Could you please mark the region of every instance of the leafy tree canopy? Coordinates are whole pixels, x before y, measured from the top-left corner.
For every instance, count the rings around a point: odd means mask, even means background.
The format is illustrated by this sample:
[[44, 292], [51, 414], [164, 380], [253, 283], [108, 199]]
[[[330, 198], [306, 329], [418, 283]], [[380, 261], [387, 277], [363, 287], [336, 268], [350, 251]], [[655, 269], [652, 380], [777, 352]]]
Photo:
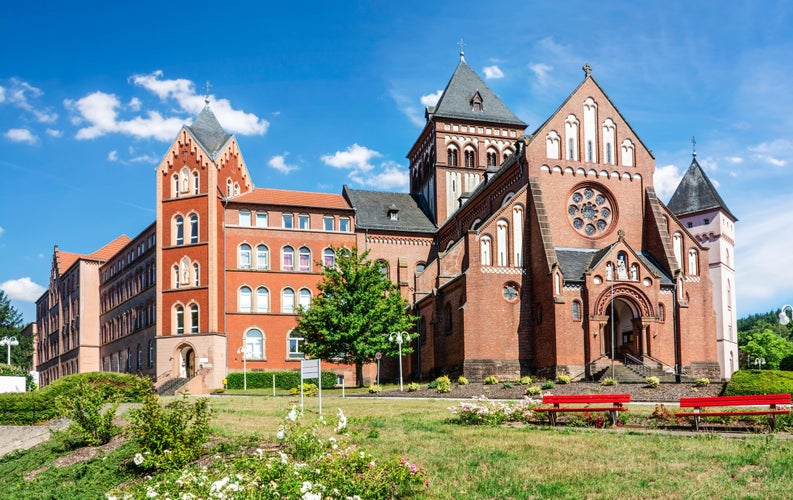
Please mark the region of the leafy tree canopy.
[[764, 358], [766, 362], [763, 368], [774, 369], [779, 369], [781, 360], [787, 356], [793, 353], [793, 343], [769, 329], [761, 331], [749, 334], [745, 345], [741, 346], [741, 350], [750, 356], [749, 364], [752, 365], [752, 360], [760, 358]]
[[[358, 382], [362, 384], [362, 365], [374, 360], [377, 352], [392, 356], [397, 356], [398, 346], [388, 338], [391, 332], [410, 331], [417, 319], [409, 313], [409, 303], [401, 297], [398, 287], [386, 277], [382, 263], [368, 260], [368, 252], [359, 254], [357, 248], [334, 248], [335, 266], [324, 266], [323, 276], [318, 285], [320, 295], [313, 300], [311, 306], [306, 310], [301, 309], [295, 331], [305, 339], [303, 350], [306, 354], [316, 358], [355, 365]], [[413, 351], [408, 342], [402, 344], [402, 354], [408, 354]]]

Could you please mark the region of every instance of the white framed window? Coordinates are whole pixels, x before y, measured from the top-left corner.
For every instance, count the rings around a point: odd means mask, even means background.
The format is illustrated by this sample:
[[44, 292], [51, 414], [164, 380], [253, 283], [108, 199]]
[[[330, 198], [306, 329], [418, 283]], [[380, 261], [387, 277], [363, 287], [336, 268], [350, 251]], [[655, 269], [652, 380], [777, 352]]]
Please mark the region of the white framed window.
[[196, 170], [193, 173], [193, 194], [199, 194], [200, 185], [199, 178], [199, 174]]
[[282, 227], [286, 229], [292, 229], [294, 225], [294, 221], [293, 214], [291, 213], [283, 213], [282, 216]]
[[310, 229], [310, 218], [308, 214], [299, 214], [298, 217], [298, 228], [302, 230], [306, 230]]
[[301, 359], [305, 357], [304, 353], [302, 351], [302, 347], [304, 340], [304, 338], [300, 336], [291, 329], [287, 335], [287, 352], [288, 358], [293, 359]]
[[513, 264], [515, 267], [519, 267], [523, 265], [523, 254], [522, 250], [523, 238], [523, 206], [515, 206], [513, 209]]
[[351, 231], [350, 220], [348, 217], [340, 217], [339, 220], [339, 231], [342, 232], [349, 232]]
[[179, 187], [180, 183], [179, 180], [179, 176], [176, 174], [174, 174], [172, 180], [173, 196], [171, 197], [178, 197], [179, 195]]
[[264, 340], [264, 336], [262, 331], [256, 328], [252, 328], [245, 333], [245, 346], [247, 359], [261, 360], [265, 358]]
[[172, 269], [173, 287], [174, 288], [179, 288], [180, 286], [180, 278], [179, 267], [178, 265], [174, 265]]
[[248, 286], [244, 286], [239, 289], [238, 296], [238, 311], [245, 313], [251, 312], [251, 290]]
[[334, 229], [334, 217], [329, 215], [327, 215], [323, 217], [323, 229], [326, 231], [333, 231]]
[[194, 334], [199, 332], [199, 307], [196, 303], [190, 305], [190, 317], [191, 321], [190, 328], [190, 332]]
[[281, 313], [293, 314], [295, 311], [295, 296], [294, 291], [290, 288], [286, 288], [282, 290]]
[[480, 240], [480, 258], [482, 266], [492, 266], [491, 240], [490, 236], [483, 236]]
[[179, 335], [184, 334], [184, 307], [181, 305], [177, 305], [175, 309], [175, 318], [176, 334]]
[[256, 248], [256, 268], [260, 270], [265, 270], [269, 269], [269, 248], [265, 245], [258, 245]]
[[673, 236], [673, 247], [674, 255], [677, 261], [679, 267], [682, 268], [683, 266], [682, 253], [683, 255], [683, 240], [681, 232], [676, 232]]
[[698, 255], [697, 249], [691, 248], [688, 253], [688, 274], [692, 276], [699, 276]]
[[576, 161], [578, 159], [578, 136], [579, 122], [575, 115], [570, 114], [565, 121], [565, 132], [567, 144], [567, 159]]
[[238, 257], [238, 268], [243, 269], [251, 269], [251, 246], [247, 244], [243, 244], [239, 246]]
[[226, 192], [226, 196], [230, 198], [232, 196], [233, 190], [233, 181], [229, 178], [227, 179]]
[[240, 194], [240, 188], [239, 184], [235, 182], [234, 185], [234, 196], [236, 196]]
[[294, 271], [294, 249], [290, 246], [285, 246], [282, 250], [282, 262], [281, 269], [284, 271]]
[[241, 209], [239, 212], [239, 225], [242, 226], [246, 226], [246, 227], [251, 225], [251, 214], [250, 210], [246, 209]]
[[299, 292], [299, 306], [304, 310], [309, 308], [311, 303], [312, 295], [310, 290], [306, 288], [302, 288]]
[[327, 267], [333, 267], [335, 264], [335, 252], [330, 248], [326, 248], [323, 252], [323, 265]]
[[174, 241], [175, 245], [184, 245], [184, 219], [181, 215], [177, 215], [174, 220], [175, 237]]
[[498, 266], [504, 266], [508, 265], [508, 222], [502, 219], [497, 222], [496, 248], [497, 254], [497, 260]]
[[198, 243], [199, 239], [198, 214], [192, 214], [189, 216], [190, 228], [190, 244], [194, 244]]
[[263, 313], [269, 312], [270, 308], [269, 290], [265, 287], [259, 287], [256, 291], [256, 312]]
[[611, 165], [615, 164], [614, 152], [616, 124], [609, 118], [602, 123], [602, 134], [603, 146], [605, 154], [604, 162]]
[[311, 272], [311, 254], [310, 250], [306, 247], [301, 247], [299, 250], [299, 272]]
[[200, 286], [200, 282], [199, 265], [198, 263], [193, 263], [193, 283], [196, 287]]
[[265, 228], [263, 227], [268, 227], [268, 216], [267, 212], [261, 211], [257, 211], [256, 214], [256, 227]]

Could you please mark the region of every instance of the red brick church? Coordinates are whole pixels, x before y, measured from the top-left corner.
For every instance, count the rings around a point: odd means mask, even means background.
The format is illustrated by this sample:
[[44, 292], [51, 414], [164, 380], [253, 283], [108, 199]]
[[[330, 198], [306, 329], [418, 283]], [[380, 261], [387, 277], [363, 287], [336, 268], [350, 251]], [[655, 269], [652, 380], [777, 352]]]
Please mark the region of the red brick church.
[[[479, 380], [489, 375], [511, 380], [525, 374], [595, 376], [614, 363], [670, 375], [728, 377], [737, 369], [733, 251], [735, 219], [695, 159], [668, 206], [658, 199], [653, 188], [654, 157], [585, 67], [584, 79], [543, 125], [526, 135], [526, 124], [517, 118], [460, 56], [460, 61], [437, 104], [426, 109], [426, 125], [409, 151], [410, 194], [344, 189], [340, 195], [256, 188], [235, 138], [224, 131], [208, 104], [191, 125], [184, 125], [157, 168], [157, 222], [106, 260], [96, 261], [96, 253], [71, 258], [65, 269], [55, 251], [50, 289], [40, 300], [37, 362], [45, 384], [63, 375], [57, 323], [47, 311], [59, 310], [59, 280], [96, 272], [96, 319], [90, 322], [84, 313], [76, 328], [96, 329], [100, 344], [93, 363], [74, 361], [68, 370], [95, 369], [138, 372], [161, 383], [184, 378], [193, 394], [219, 387], [227, 372], [242, 370], [244, 350], [248, 370], [298, 369], [303, 339], [293, 334], [298, 306], [309, 307], [324, 265], [332, 264], [331, 246], [356, 246], [386, 264], [388, 274], [419, 317], [413, 354], [403, 360], [406, 375], [416, 378], [448, 373]], [[354, 368], [326, 363], [352, 385]]]

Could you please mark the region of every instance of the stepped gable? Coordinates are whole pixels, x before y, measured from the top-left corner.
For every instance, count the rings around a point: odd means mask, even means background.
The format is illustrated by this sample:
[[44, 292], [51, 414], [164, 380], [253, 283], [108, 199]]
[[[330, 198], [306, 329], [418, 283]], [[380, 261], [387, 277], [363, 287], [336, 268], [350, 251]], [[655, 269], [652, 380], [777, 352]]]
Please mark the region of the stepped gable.
[[186, 127], [202, 145], [213, 159], [232, 136], [225, 132], [214, 114], [207, 104], [196, 118], [192, 125]]
[[722, 210], [734, 221], [738, 220], [731, 212], [697, 161], [694, 154], [692, 162], [670, 200], [667, 206], [676, 216], [680, 217], [713, 210]]
[[[429, 233], [434, 233], [437, 227], [428, 217], [422, 209], [418, 198], [406, 193], [370, 191], [352, 189], [345, 185], [343, 189], [344, 196], [356, 210], [356, 227], [361, 229], [386, 230]], [[392, 219], [392, 212], [396, 214]]]
[[[435, 106], [428, 106], [426, 112], [428, 120], [433, 117], [448, 118], [512, 125], [524, 128], [528, 125], [515, 116], [512, 112], [465, 61], [461, 52], [460, 61], [438, 102]], [[475, 101], [479, 103], [475, 106]]]

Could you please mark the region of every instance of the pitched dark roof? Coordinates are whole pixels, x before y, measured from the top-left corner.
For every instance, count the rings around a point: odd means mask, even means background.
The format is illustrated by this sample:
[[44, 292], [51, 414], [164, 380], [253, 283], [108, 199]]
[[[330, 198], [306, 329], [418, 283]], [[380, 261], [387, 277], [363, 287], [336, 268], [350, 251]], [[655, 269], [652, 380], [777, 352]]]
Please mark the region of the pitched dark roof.
[[187, 127], [210, 155], [214, 158], [231, 136], [225, 132], [209, 106], [207, 104], [196, 118], [192, 125]]
[[[526, 128], [527, 124], [516, 117], [512, 112], [474, 71], [467, 64], [461, 55], [460, 62], [436, 105], [427, 108], [428, 118], [433, 116], [505, 124]], [[477, 92], [481, 98], [481, 111], [475, 111], [472, 101]]]
[[[584, 281], [584, 273], [589, 269], [596, 266], [601, 260], [607, 256], [616, 244], [616, 243], [600, 249], [557, 248], [556, 253], [561, 269], [565, 277], [565, 281], [570, 281], [575, 282]], [[645, 252], [638, 252], [637, 255], [642, 262], [660, 281], [661, 285], [670, 286], [675, 283], [671, 278], [657, 263], [653, 257]]]
[[737, 218], [732, 214], [699, 164], [694, 156], [691, 164], [681, 180], [676, 190], [667, 205], [674, 214], [679, 217], [716, 209], [722, 210], [736, 222]]
[[[383, 192], [352, 189], [345, 185], [343, 189], [343, 194], [356, 211], [355, 224], [357, 229], [391, 230], [396, 231], [431, 233], [435, 232], [437, 228], [422, 209], [418, 198], [405, 193]], [[398, 215], [397, 220], [392, 220], [389, 212], [396, 209]]]

